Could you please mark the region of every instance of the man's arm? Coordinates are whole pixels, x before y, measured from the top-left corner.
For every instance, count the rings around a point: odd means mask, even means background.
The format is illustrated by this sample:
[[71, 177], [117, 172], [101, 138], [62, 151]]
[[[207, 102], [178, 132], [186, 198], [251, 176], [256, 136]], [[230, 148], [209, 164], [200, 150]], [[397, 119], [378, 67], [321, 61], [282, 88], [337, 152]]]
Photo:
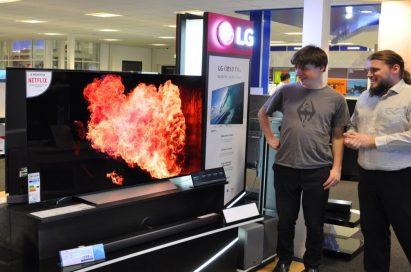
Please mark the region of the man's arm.
[[280, 144], [278, 138], [276, 138], [272, 131], [272, 130], [269, 119], [265, 111], [263, 106], [259, 111], [258, 113], [258, 117], [260, 126], [268, 144], [274, 149], [278, 149]]
[[342, 163], [344, 146], [344, 136], [343, 138], [344, 131], [344, 127], [337, 127], [332, 129], [332, 147], [333, 161], [333, 165], [330, 171], [330, 175], [326, 182], [323, 184], [324, 188], [324, 189], [328, 189], [333, 186], [337, 184], [340, 180], [341, 176]]

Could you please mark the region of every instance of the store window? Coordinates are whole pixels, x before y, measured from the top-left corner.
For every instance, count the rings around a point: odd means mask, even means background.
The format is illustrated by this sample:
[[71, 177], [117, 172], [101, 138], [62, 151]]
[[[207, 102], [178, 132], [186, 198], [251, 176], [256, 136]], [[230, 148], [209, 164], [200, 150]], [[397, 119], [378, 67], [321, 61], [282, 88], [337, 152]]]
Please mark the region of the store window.
[[[14, 40], [12, 41], [0, 41], [0, 69], [4, 69], [8, 67], [41, 68], [45, 67], [44, 63], [46, 51], [45, 48], [45, 40]], [[75, 69], [84, 70], [99, 70], [100, 66], [100, 45], [101, 44], [83, 41], [76, 41], [75, 48]], [[52, 40], [52, 52], [48, 53], [52, 55], [53, 60], [52, 64], [52, 68], [60, 68], [67, 69], [67, 46], [65, 41]]]
[[76, 40], [75, 53], [75, 69], [84, 70], [99, 70], [100, 58], [100, 50], [99, 44], [91, 42], [77, 41]]
[[[81, 41], [76, 41], [75, 46], [75, 65], [74, 69], [79, 70], [99, 70], [100, 66], [100, 44], [91, 42]], [[58, 41], [53, 41], [53, 68], [62, 68], [67, 69], [68, 65], [67, 64], [67, 44], [64, 42], [62, 43]], [[60, 60], [61, 54], [62, 49], [64, 53], [64, 60]], [[59, 61], [64, 61], [64, 65], [59, 65]], [[58, 47], [63, 46], [63, 49]]]
[[0, 41], [0, 68], [4, 69], [6, 67], [24, 67], [31, 68], [29, 67], [41, 68], [43, 67], [44, 51], [44, 40], [16, 40], [12, 41]]

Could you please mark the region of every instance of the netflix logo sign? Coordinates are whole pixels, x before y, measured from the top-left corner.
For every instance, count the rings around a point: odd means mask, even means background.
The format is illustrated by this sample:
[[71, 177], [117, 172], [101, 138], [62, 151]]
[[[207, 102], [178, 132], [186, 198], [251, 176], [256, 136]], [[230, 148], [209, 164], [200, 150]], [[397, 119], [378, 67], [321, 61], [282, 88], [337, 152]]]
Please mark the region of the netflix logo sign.
[[26, 95], [28, 98], [31, 97], [35, 97], [40, 95], [46, 91], [49, 87], [51, 82], [52, 76], [52, 72], [50, 71], [43, 71], [27, 70], [26, 73]]

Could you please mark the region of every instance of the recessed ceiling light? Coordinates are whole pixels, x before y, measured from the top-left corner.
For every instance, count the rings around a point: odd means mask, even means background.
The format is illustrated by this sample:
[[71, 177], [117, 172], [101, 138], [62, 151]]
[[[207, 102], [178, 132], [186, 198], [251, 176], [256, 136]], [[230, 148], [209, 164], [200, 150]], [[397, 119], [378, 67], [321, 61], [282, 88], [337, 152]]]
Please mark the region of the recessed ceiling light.
[[99, 29], [99, 31], [104, 32], [117, 32], [120, 30], [114, 29]]
[[302, 46], [302, 43], [285, 43], [283, 44], [280, 45], [287, 46]]
[[109, 13], [103, 12], [98, 12], [94, 13], [87, 13], [84, 15], [99, 17], [105, 18], [116, 17], [122, 16], [123, 15]]
[[162, 39], [175, 39], [175, 37], [169, 36], [163, 36], [158, 38]]
[[58, 36], [63, 35], [65, 34], [59, 33], [55, 33], [49, 32], [51, 33], [38, 33], [41, 34], [51, 36]]
[[35, 20], [16, 20], [16, 22], [26, 23], [35, 24], [40, 23], [44, 23], [47, 21]]
[[120, 39], [108, 38], [107, 39], [103, 39], [101, 40], [108, 41], [120, 41]]
[[4, 3], [8, 3], [22, 1], [20, 0], [0, 0], [0, 4]]
[[153, 46], [166, 46], [168, 44], [150, 44]]
[[287, 32], [283, 34], [290, 35], [302, 35], [302, 32]]

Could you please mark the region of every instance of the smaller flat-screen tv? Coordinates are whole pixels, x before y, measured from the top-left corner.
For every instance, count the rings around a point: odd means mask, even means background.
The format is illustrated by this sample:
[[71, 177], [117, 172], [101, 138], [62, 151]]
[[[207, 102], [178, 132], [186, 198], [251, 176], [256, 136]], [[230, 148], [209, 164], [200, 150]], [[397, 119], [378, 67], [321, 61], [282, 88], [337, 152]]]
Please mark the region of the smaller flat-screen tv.
[[0, 69], [0, 82], [5, 81], [6, 75], [6, 70], [4, 69]]
[[203, 77], [193, 76], [165, 75], [152, 75], [123, 72], [100, 72], [65, 70], [47, 70], [11, 68], [7, 70], [6, 89], [6, 189], [11, 198], [19, 196], [25, 198], [28, 192], [28, 176], [33, 175], [40, 178], [40, 191], [41, 201], [117, 188], [151, 183], [173, 177], [190, 174], [202, 169], [202, 138], [204, 83]]

